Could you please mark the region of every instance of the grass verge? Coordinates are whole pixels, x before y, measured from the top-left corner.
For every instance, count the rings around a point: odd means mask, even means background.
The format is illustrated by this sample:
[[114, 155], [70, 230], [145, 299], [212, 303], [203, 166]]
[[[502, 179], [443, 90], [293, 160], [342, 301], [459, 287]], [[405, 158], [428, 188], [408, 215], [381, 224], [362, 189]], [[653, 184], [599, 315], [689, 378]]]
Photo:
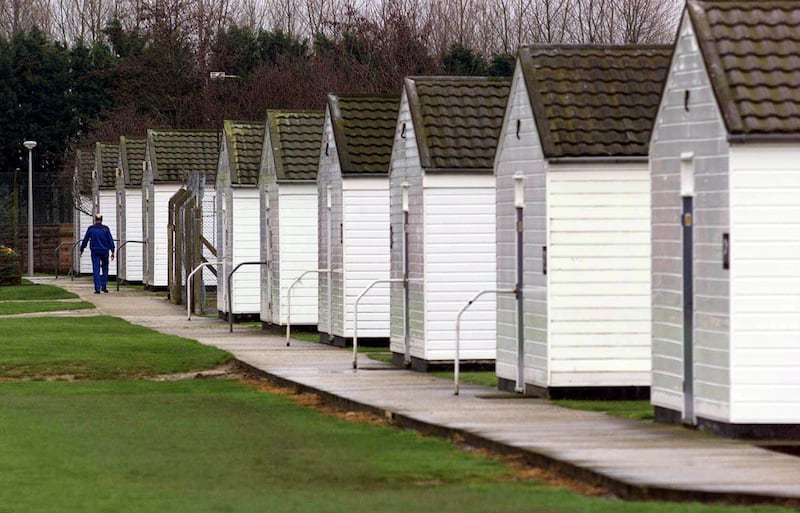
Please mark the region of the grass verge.
[[54, 376], [68, 376], [75, 379], [89, 379], [94, 380], [134, 378], [162, 374], [204, 370], [215, 367], [230, 359], [230, 353], [183, 338], [161, 334], [114, 317], [102, 316], [69, 318], [42, 317], [36, 319], [14, 318], [0, 319], [0, 346], [2, 353], [0, 360], [0, 378], [44, 378]]
[[73, 299], [79, 297], [75, 294], [67, 291], [59, 287], [45, 284], [35, 284], [25, 280], [22, 285], [14, 286], [6, 286], [0, 287], [0, 301], [42, 300]]
[[0, 302], [0, 316], [5, 315], [9, 315], [62, 311], [86, 309], [91, 309], [96, 306], [86, 301], [64, 301], [39, 300], [35, 301], [18, 301]]
[[556, 400], [552, 402], [559, 406], [567, 408], [607, 413], [614, 416], [637, 420], [652, 420], [654, 416], [653, 408], [649, 401], [605, 401], [583, 400]]
[[528, 479], [531, 475], [503, 462], [463, 451], [445, 440], [421, 437], [413, 432], [347, 422], [292, 403], [288, 397], [264, 393], [236, 382], [195, 380], [186, 382], [0, 383], [0, 417], [3, 423], [0, 451], [4, 471], [0, 475], [0, 503], [4, 512], [141, 512], [302, 512], [351, 513], [355, 511], [397, 512], [426, 511], [468, 513], [537, 511], [547, 513], [585, 512], [590, 513], [774, 513], [791, 511], [775, 507], [743, 508], [691, 504], [639, 503], [585, 496]]

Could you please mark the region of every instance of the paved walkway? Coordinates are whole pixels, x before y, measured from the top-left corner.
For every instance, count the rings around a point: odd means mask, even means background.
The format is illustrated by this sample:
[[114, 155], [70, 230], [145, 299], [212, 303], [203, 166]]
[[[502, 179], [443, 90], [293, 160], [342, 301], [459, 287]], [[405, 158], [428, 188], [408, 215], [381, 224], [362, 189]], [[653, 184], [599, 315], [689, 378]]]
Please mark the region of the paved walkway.
[[479, 386], [463, 385], [459, 396], [452, 395], [452, 383], [429, 375], [396, 369], [363, 357], [359, 362], [367, 368], [352, 371], [352, 351], [297, 341], [287, 348], [284, 339], [250, 327], [236, 326], [231, 334], [226, 323], [215, 319], [195, 317], [187, 322], [185, 307], [177, 306], [154, 294], [128, 290], [95, 296], [89, 279], [38, 279], [42, 282], [55, 283], [96, 304], [98, 311], [164, 332], [190, 338], [228, 350], [240, 361], [261, 371], [273, 379], [318, 392], [351, 408], [360, 407], [391, 416], [401, 425], [448, 436], [459, 436], [469, 443], [523, 456], [529, 461], [605, 487], [618, 496], [635, 499], [712, 500], [722, 499], [743, 502], [781, 502], [787, 499], [800, 500], [800, 459], [684, 428], [616, 418], [602, 414], [559, 408], [544, 400], [524, 398]]

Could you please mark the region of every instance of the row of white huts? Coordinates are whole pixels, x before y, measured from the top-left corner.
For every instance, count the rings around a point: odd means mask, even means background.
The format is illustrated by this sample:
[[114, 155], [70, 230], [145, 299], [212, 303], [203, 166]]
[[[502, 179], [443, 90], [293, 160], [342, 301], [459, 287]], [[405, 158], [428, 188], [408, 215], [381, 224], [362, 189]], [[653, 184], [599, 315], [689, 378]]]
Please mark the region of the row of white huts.
[[[355, 300], [371, 285], [359, 304], [358, 337], [387, 341], [395, 361], [422, 370], [454, 361], [456, 313], [480, 291], [487, 291], [464, 316], [460, 358], [474, 363], [495, 362], [501, 388], [544, 396], [642, 397], [649, 393], [659, 420], [694, 424], [738, 436], [796, 436], [800, 427], [800, 66], [800, 7], [783, 1], [688, 1], [674, 46], [531, 46], [520, 48], [512, 80], [468, 77], [409, 77], [398, 96], [330, 95], [324, 112], [269, 111], [265, 122], [226, 122], [222, 132], [149, 130], [146, 140], [120, 139], [115, 178], [111, 145], [98, 144], [94, 167], [96, 208], [113, 221], [122, 243], [143, 240], [120, 254], [119, 279], [166, 287], [167, 202], [191, 172], [206, 176], [210, 234], [217, 248], [219, 310], [225, 315], [259, 317], [265, 324], [283, 326], [288, 321], [287, 289], [304, 273], [292, 296], [291, 323], [318, 327], [322, 340], [343, 345], [354, 336]], [[226, 276], [241, 262], [253, 263], [237, 271], [229, 291]]]

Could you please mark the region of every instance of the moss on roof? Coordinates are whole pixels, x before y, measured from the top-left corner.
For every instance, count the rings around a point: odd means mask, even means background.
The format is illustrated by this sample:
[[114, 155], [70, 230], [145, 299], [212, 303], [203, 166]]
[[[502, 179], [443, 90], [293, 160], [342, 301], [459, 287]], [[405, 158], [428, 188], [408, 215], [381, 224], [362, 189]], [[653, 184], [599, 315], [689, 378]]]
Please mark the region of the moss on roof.
[[125, 179], [125, 185], [135, 187], [141, 186], [142, 182], [142, 163], [145, 159], [146, 145], [146, 139], [120, 136], [119, 152], [123, 175]]
[[267, 114], [267, 123], [272, 150], [276, 168], [276, 180], [281, 181], [316, 181], [319, 164], [319, 156], [322, 132], [324, 121], [324, 113], [320, 111], [285, 111], [269, 110]]
[[116, 169], [118, 164], [119, 150], [119, 145], [115, 143], [107, 143], [97, 142], [95, 156], [95, 169], [97, 173], [98, 188], [103, 189], [114, 189], [116, 186]]
[[159, 130], [149, 129], [147, 136], [147, 143], [151, 161], [154, 182], [183, 182], [190, 173], [199, 173], [213, 181], [216, 176], [220, 143], [220, 135], [218, 131], [204, 130]]
[[715, 94], [729, 132], [736, 134], [800, 134], [800, 1], [745, 0], [707, 1], [689, 0], [687, 6], [709, 74]]
[[230, 182], [234, 184], [245, 185], [256, 185], [258, 181], [261, 153], [263, 143], [265, 123], [252, 121], [237, 121], [225, 120], [224, 125], [224, 133], [228, 155], [228, 164], [231, 175]]
[[76, 161], [75, 178], [77, 189], [79, 194], [92, 194], [92, 178], [95, 166], [95, 151], [90, 148], [76, 150]]
[[549, 158], [570, 157], [647, 156], [651, 129], [658, 109], [663, 84], [667, 74], [672, 50], [671, 46], [598, 46], [534, 45], [520, 48], [519, 59], [545, 156]]
[[405, 85], [414, 126], [422, 167], [428, 169], [478, 169], [489, 170], [493, 169], [495, 152], [503, 121], [511, 80], [485, 77], [411, 77], [406, 79]]
[[399, 96], [341, 95], [330, 94], [328, 104], [331, 115], [335, 140], [341, 168], [343, 175], [387, 174], [389, 166], [399, 107]]

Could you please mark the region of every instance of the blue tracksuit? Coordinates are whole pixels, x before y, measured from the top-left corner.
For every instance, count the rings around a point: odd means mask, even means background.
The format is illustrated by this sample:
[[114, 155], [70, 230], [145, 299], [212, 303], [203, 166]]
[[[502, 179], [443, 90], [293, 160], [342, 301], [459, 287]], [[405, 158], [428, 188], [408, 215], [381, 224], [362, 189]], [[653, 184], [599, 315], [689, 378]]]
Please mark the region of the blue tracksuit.
[[109, 251], [113, 254], [115, 250], [114, 240], [109, 228], [101, 223], [97, 222], [91, 226], [87, 230], [80, 247], [82, 253], [90, 242], [95, 292], [107, 289], [109, 258]]

